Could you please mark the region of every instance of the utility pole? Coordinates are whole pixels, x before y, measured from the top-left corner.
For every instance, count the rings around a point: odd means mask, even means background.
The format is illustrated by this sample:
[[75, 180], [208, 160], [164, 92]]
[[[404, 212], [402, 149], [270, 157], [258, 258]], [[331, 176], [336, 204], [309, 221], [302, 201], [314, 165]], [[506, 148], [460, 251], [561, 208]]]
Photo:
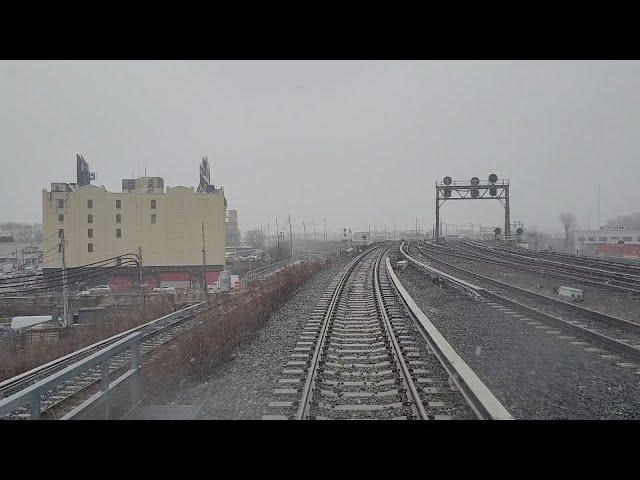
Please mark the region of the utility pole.
[[324, 242], [326, 242], [326, 217], [323, 218], [324, 227], [324, 231], [323, 238]]
[[288, 219], [289, 223], [290, 237], [290, 252], [291, 258], [293, 255], [293, 238], [291, 222], [290, 214], [289, 213]]
[[203, 269], [202, 278], [203, 292], [207, 295], [206, 274], [206, 254], [205, 241], [204, 224], [204, 220], [201, 221], [202, 231], [202, 253]]
[[303, 232], [305, 247], [308, 245], [306, 234], [306, 228], [304, 220], [303, 223]]
[[61, 240], [60, 247], [62, 267], [63, 295], [63, 326], [66, 328], [71, 326], [69, 321], [68, 312], [68, 289], [66, 267], [66, 263], [65, 252], [66, 242], [63, 229]]
[[598, 201], [597, 218], [598, 223], [597, 228], [598, 229], [599, 229], [601, 225], [600, 208], [601, 204], [600, 199], [600, 184], [598, 184], [598, 193], [597, 197]]
[[437, 182], [436, 184], [436, 193], [435, 216], [435, 240], [436, 244], [439, 243], [440, 231], [441, 227], [440, 226], [440, 211], [439, 213], [440, 205], [440, 199], [439, 195], [441, 189], [437, 188]]
[[267, 227], [267, 250], [271, 249], [270, 248], [270, 225], [269, 220], [268, 218]]
[[316, 232], [315, 219], [313, 219], [313, 233], [314, 243], [316, 240]]
[[143, 277], [143, 273], [142, 266], [143, 268], [142, 257], [142, 246], [138, 246], [138, 250], [139, 272], [138, 272], [140, 303], [140, 313], [142, 318], [146, 317], [145, 316], [144, 294]]

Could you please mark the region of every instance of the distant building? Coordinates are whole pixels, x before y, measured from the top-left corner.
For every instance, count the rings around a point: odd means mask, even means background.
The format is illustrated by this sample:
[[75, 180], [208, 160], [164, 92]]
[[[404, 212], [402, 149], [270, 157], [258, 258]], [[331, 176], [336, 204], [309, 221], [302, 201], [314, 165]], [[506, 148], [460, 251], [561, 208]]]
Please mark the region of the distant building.
[[16, 242], [13, 237], [0, 237], [0, 273], [34, 268], [42, 263], [43, 252], [39, 247], [28, 242]]
[[241, 240], [241, 236], [240, 231], [238, 225], [238, 214], [237, 210], [228, 210], [228, 217], [225, 223], [225, 232], [226, 244], [230, 246], [236, 246], [240, 245]]
[[636, 228], [631, 229], [621, 226], [619, 227], [603, 227], [597, 230], [582, 230], [574, 232], [575, 246], [575, 253], [579, 255], [606, 257], [616, 257], [634, 259], [640, 260], [640, 229]]
[[[44, 252], [58, 245], [63, 234], [66, 240], [65, 256], [67, 268], [78, 267], [121, 255], [142, 251], [144, 282], [153, 286], [159, 284], [189, 287], [193, 282], [201, 283], [203, 268], [202, 250], [203, 246], [203, 221], [208, 283], [214, 283], [225, 264], [225, 201], [223, 189], [209, 185], [202, 191], [195, 191], [193, 187], [178, 186], [164, 189], [164, 180], [158, 176], [122, 180], [122, 192], [108, 192], [104, 186], [99, 187], [89, 184], [87, 178], [88, 166], [79, 155], [78, 183], [52, 183], [50, 191], [42, 190]], [[61, 255], [44, 256], [44, 273], [61, 269]], [[115, 286], [126, 286], [138, 280], [132, 273], [124, 276], [110, 275], [108, 281]], [[107, 283], [104, 278], [98, 278], [95, 283]]]

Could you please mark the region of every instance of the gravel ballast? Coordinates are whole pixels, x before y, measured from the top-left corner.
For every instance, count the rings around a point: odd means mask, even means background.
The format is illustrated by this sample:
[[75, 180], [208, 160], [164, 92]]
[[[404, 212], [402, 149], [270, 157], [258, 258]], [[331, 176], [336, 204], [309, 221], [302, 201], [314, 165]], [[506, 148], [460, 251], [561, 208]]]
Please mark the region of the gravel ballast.
[[315, 306], [335, 275], [340, 271], [345, 264], [341, 262], [318, 273], [270, 318], [264, 327], [257, 332], [251, 339], [239, 345], [229, 360], [219, 366], [215, 373], [204, 382], [193, 385], [183, 385], [175, 396], [174, 405], [198, 405], [197, 419], [260, 419], [264, 415], [269, 413], [267, 406], [291, 352], [295, 346], [301, 330]]
[[600, 288], [576, 280], [551, 276], [533, 272], [517, 270], [510, 267], [498, 265], [480, 260], [474, 261], [460, 259], [453, 256], [439, 254], [435, 257], [462, 268], [473, 272], [554, 298], [559, 298], [554, 292], [554, 288], [565, 286], [582, 289], [584, 301], [580, 305], [603, 313], [620, 317], [640, 324], [640, 300], [637, 296], [612, 289]]
[[413, 267], [397, 271], [400, 280], [419, 306], [449, 342], [516, 419], [640, 419], [640, 369], [629, 365], [622, 359], [605, 356], [611, 352], [586, 350], [596, 347], [590, 344], [573, 344], [577, 338], [565, 338], [565, 332], [559, 333], [539, 322], [527, 323], [526, 319], [520, 319], [449, 287], [442, 288], [432, 283], [426, 275]]

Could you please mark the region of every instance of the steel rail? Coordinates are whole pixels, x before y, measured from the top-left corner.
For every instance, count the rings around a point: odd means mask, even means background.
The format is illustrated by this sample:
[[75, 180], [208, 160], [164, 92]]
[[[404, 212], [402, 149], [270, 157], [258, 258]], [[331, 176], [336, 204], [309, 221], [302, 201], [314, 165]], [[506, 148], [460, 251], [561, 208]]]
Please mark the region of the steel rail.
[[[581, 272], [577, 272], [572, 269], [565, 269], [555, 266], [534, 265], [526, 259], [512, 261], [491, 257], [491, 252], [484, 255], [478, 252], [459, 246], [452, 248], [445, 247], [438, 245], [442, 249], [446, 250], [448, 255], [456, 256], [464, 259], [473, 260], [477, 260], [488, 263], [504, 266], [509, 266], [518, 269], [553, 276], [557, 278], [563, 278], [581, 282], [596, 287], [626, 292], [632, 294], [640, 294], [640, 288], [636, 288], [627, 287], [620, 284], [625, 284], [638, 287], [638, 284], [603, 278], [599, 281], [592, 278], [598, 278], [592, 274], [588, 274]], [[436, 244], [422, 244], [430, 248], [435, 247]], [[461, 242], [466, 245], [474, 245], [468, 242]], [[502, 255], [498, 253], [492, 253], [498, 257]]]
[[578, 314], [588, 316], [608, 324], [612, 326], [640, 333], [640, 323], [632, 322], [622, 318], [607, 314], [571, 303], [564, 302], [533, 291], [494, 279], [451, 264], [426, 253], [422, 248], [417, 246], [421, 253], [431, 260], [446, 266], [452, 269], [490, 283], [499, 287], [519, 293], [539, 301], [544, 301], [559, 305]]
[[630, 260], [630, 259], [615, 261], [617, 260], [582, 256], [557, 252], [547, 252], [543, 251], [535, 252], [531, 251], [527, 252], [521, 252], [503, 246], [499, 247], [489, 247], [479, 242], [473, 242], [484, 247], [512, 253], [522, 253], [533, 257], [535, 256], [562, 259], [568, 261], [576, 262], [575, 265], [594, 265], [600, 267], [605, 267], [619, 270], [623, 273], [636, 272], [631, 275], [640, 275], [640, 262], [637, 260]]
[[[0, 382], [0, 398], [4, 397], [11, 392], [24, 387], [41, 376], [50, 374], [70, 363], [77, 361], [85, 355], [100, 349], [132, 333], [147, 330], [143, 338], [154, 336], [175, 325], [188, 320], [197, 314], [222, 306], [252, 293], [252, 291], [247, 291], [229, 297], [213, 304], [206, 302], [200, 302], [186, 307], [114, 335], [53, 360], [10, 378]], [[187, 312], [188, 316], [182, 316]], [[173, 323], [171, 319], [177, 320]]]
[[437, 359], [465, 399], [478, 419], [485, 420], [513, 420], [512, 416], [461, 357], [457, 353], [418, 306], [404, 287], [396, 275], [390, 261], [386, 258], [386, 267], [397, 295], [407, 311], [419, 327], [419, 331], [424, 339], [431, 348]]
[[551, 260], [543, 258], [539, 255], [532, 254], [529, 252], [517, 252], [494, 248], [480, 244], [476, 242], [467, 242], [475, 247], [490, 251], [498, 255], [507, 255], [512, 257], [521, 258], [531, 261], [567, 269], [571, 269], [579, 271], [583, 273], [601, 275], [599, 276], [610, 278], [617, 281], [626, 281], [629, 283], [636, 284], [640, 283], [640, 275], [626, 272], [613, 271], [602, 268], [596, 268], [584, 265], [566, 263], [555, 260]]
[[296, 420], [305, 420], [308, 416], [313, 395], [313, 391], [318, 371], [318, 365], [326, 340], [328, 327], [333, 316], [339, 299], [341, 296], [348, 278], [359, 263], [376, 249], [374, 248], [363, 253], [354, 259], [340, 279], [334, 290], [331, 300], [323, 319], [321, 331], [310, 363], [309, 368], [296, 414]]
[[[197, 307], [204, 305], [207, 302], [202, 302], [184, 308], [153, 320], [144, 324], [137, 326], [109, 337], [36, 367], [32, 369], [0, 382], [0, 398], [5, 397], [7, 393], [12, 390], [23, 388], [30, 382], [39, 377], [52, 373], [70, 363], [77, 361], [84, 356], [107, 346], [132, 333], [138, 332], [151, 327], [173, 317], [175, 317]], [[199, 310], [193, 312], [192, 316], [201, 311]], [[158, 330], [149, 333], [155, 334], [160, 331]]]
[[[424, 270], [434, 273], [448, 281], [460, 284], [480, 295], [491, 299], [508, 306], [513, 309], [525, 312], [528, 316], [535, 317], [559, 327], [608, 346], [621, 353], [640, 359], [640, 349], [588, 328], [573, 324], [559, 317], [521, 303], [465, 281], [427, 265], [414, 258], [408, 251], [403, 251], [404, 241], [400, 249], [404, 257], [413, 264]], [[534, 298], [548, 302], [553, 302], [566, 308], [573, 309], [574, 313], [579, 313], [590, 316], [595, 319], [604, 321], [618, 328], [632, 330], [637, 333], [640, 329], [640, 325], [620, 318], [611, 316], [595, 311], [564, 302], [484, 276], [458, 267], [436, 258], [424, 252], [421, 248], [417, 247], [427, 258], [454, 270], [496, 285], [502, 288], [527, 295]]]
[[374, 288], [379, 311], [388, 337], [392, 343], [395, 361], [401, 373], [403, 383], [410, 394], [412, 402], [412, 408], [419, 420], [428, 420], [428, 414], [425, 409], [419, 393], [413, 380], [409, 369], [397, 340], [387, 313], [385, 303], [381, 293], [380, 278], [380, 264], [382, 259], [389, 248], [386, 248], [381, 251], [376, 260], [373, 273]]

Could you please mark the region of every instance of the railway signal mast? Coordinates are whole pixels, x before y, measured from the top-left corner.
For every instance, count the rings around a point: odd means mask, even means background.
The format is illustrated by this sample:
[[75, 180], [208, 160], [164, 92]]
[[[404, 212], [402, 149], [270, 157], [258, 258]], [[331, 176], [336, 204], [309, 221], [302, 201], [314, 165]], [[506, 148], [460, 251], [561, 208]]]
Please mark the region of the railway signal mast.
[[510, 239], [510, 219], [509, 192], [509, 180], [505, 179], [499, 179], [495, 173], [488, 176], [488, 182], [482, 183], [478, 177], [471, 178], [470, 181], [454, 181], [451, 177], [447, 176], [440, 182], [436, 182], [436, 202], [435, 235], [436, 243], [438, 243], [441, 235], [440, 228], [440, 208], [447, 200], [498, 200], [503, 206], [505, 210], [504, 231], [504, 239]]

